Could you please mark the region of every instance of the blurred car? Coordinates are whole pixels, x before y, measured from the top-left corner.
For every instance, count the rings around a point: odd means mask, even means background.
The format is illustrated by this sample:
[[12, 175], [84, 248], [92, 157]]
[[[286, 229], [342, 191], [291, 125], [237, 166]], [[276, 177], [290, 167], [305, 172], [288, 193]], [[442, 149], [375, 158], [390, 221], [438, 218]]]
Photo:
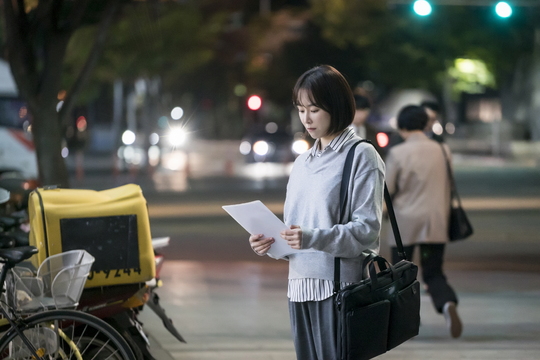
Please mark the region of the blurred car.
[[[180, 126], [172, 126], [159, 133], [155, 132], [148, 135], [148, 141], [146, 141], [144, 132], [136, 133], [130, 130], [125, 130], [121, 136], [122, 144], [117, 151], [117, 169], [124, 170], [131, 168], [140, 168], [147, 165], [154, 166], [162, 165], [176, 171], [179, 167], [178, 165], [172, 166], [170, 158], [174, 158], [179, 151], [183, 150], [190, 137], [190, 135], [186, 129]], [[178, 162], [173, 159], [172, 162]]]
[[279, 129], [275, 123], [269, 123], [263, 128], [254, 128], [243, 137], [239, 149], [240, 153], [244, 155], [247, 163], [264, 162], [276, 162], [283, 163], [292, 162], [299, 155], [309, 149], [310, 145], [307, 141], [298, 135], [293, 135], [283, 130]]

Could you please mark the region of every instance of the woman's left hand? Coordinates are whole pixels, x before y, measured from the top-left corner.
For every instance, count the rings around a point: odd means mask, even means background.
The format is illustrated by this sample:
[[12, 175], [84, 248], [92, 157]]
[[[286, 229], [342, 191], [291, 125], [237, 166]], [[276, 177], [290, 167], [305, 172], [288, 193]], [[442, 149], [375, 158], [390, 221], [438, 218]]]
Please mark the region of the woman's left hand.
[[280, 232], [281, 237], [286, 240], [289, 246], [294, 249], [301, 249], [302, 235], [302, 231], [300, 227], [301, 226], [293, 225], [289, 228], [291, 229], [284, 230]]

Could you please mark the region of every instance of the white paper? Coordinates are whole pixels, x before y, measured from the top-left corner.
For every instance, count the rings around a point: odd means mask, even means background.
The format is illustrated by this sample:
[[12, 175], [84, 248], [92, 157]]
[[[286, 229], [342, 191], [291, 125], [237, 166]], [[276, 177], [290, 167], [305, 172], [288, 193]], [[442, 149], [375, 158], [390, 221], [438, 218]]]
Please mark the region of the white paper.
[[272, 237], [275, 241], [268, 252], [268, 254], [275, 258], [281, 258], [293, 253], [309, 251], [310, 250], [300, 250], [292, 249], [280, 235], [281, 231], [289, 228], [260, 201], [256, 200], [251, 202], [233, 205], [221, 206], [228, 213], [251, 235], [262, 234], [266, 237]]

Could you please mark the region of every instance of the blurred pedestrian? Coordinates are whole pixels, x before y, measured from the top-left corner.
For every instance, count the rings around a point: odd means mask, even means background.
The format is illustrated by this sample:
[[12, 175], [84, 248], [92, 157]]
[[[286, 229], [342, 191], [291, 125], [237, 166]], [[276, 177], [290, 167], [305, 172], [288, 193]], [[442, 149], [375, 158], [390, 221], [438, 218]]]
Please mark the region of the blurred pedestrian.
[[[450, 200], [450, 185], [444, 153], [451, 159], [450, 149], [445, 145], [428, 138], [424, 131], [428, 118], [426, 111], [420, 106], [411, 105], [403, 108], [399, 113], [397, 121], [400, 134], [405, 141], [391, 149], [386, 160], [388, 189], [393, 199], [393, 204], [407, 258], [412, 259], [414, 249], [418, 245], [423, 279], [437, 312], [444, 314], [451, 336], [455, 338], [460, 337], [462, 330], [462, 324], [457, 311], [458, 300], [455, 292], [449, 284], [443, 271], [443, 261], [445, 245], [449, 240], [448, 235]], [[391, 246], [393, 263], [400, 261], [392, 232], [388, 228], [386, 239]]]
[[[440, 107], [438, 103], [434, 101], [423, 101], [420, 105], [425, 111], [428, 117], [428, 120], [424, 129], [423, 130], [427, 137], [436, 141], [440, 143], [444, 142], [444, 137], [440, 134], [436, 134], [433, 130], [434, 126], [438, 121], [440, 125]], [[391, 134], [388, 145], [388, 149], [403, 142], [404, 140], [399, 131]]]
[[441, 130], [441, 134], [435, 133], [433, 129], [436, 123], [441, 123], [440, 118], [440, 107], [438, 103], [434, 101], [424, 101], [419, 105], [424, 108], [428, 116], [428, 121], [424, 130], [424, 131], [429, 138], [434, 140], [440, 143], [444, 142], [444, 138]]
[[250, 245], [257, 254], [265, 255], [274, 241], [286, 241], [294, 249], [309, 249], [314, 251], [292, 253], [286, 257], [289, 262], [289, 278], [288, 291], [290, 318], [297, 359], [302, 360], [328, 360], [336, 358], [336, 311], [333, 298], [334, 258], [341, 257], [341, 286], [360, 281], [362, 277], [362, 262], [367, 252], [379, 252], [379, 235], [382, 217], [384, 178], [384, 163], [372, 145], [360, 143], [355, 151], [345, 213], [340, 215], [340, 186], [345, 159], [351, 146], [360, 139], [350, 127], [355, 111], [353, 94], [345, 78], [334, 67], [323, 65], [309, 70], [300, 76], [293, 90], [293, 102], [298, 109], [302, 123], [315, 142], [312, 148], [296, 158], [288, 183], [284, 211], [284, 221], [291, 229], [280, 232], [282, 239], [267, 238], [262, 235], [252, 235], [249, 239]]
[[378, 144], [377, 139], [377, 131], [372, 125], [367, 122], [371, 112], [371, 102], [369, 98], [365, 96], [356, 94], [354, 96], [356, 108], [355, 113], [351, 127], [354, 130], [355, 134], [361, 138], [369, 140], [375, 147], [381, 156], [382, 156], [381, 150]]

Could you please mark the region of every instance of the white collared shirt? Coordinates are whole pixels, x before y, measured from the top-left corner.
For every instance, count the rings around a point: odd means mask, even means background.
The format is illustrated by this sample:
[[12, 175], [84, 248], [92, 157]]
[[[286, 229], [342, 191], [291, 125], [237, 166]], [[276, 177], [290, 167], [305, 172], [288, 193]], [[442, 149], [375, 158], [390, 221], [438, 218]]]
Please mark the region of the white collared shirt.
[[[356, 135], [353, 129], [349, 127], [345, 129], [333, 139], [330, 142], [325, 149], [320, 150], [321, 143], [320, 139], [317, 139], [314, 144], [310, 151], [310, 155], [315, 157], [320, 157], [324, 151], [329, 148], [333, 149], [336, 152], [340, 150], [344, 143], [351, 139]], [[306, 162], [309, 158], [309, 155], [306, 160]]]

